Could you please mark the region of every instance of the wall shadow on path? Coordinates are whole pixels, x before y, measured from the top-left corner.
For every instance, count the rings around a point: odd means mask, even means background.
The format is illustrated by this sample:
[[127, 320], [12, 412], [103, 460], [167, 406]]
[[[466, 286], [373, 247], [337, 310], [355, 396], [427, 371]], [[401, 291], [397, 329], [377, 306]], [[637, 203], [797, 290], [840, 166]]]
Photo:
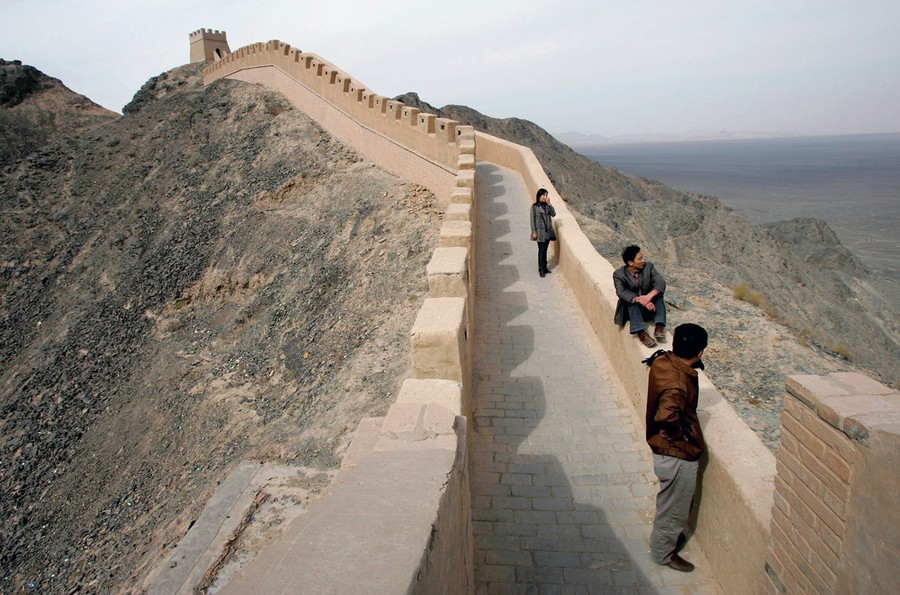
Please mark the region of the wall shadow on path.
[[[500, 199], [504, 192], [500, 175], [493, 175], [490, 165], [478, 164], [478, 274], [476, 305], [472, 464], [471, 482], [477, 593], [521, 593], [656, 592], [656, 587], [641, 570], [634, 556], [644, 556], [643, 565], [647, 567], [647, 546], [638, 539], [631, 542], [631, 550], [618, 538], [605, 509], [612, 510], [612, 495], [628, 491], [628, 474], [608, 468], [603, 474], [602, 453], [597, 451], [597, 466], [592, 466], [590, 450], [570, 426], [558, 425], [559, 411], [549, 418], [544, 380], [534, 375], [517, 375], [517, 369], [539, 349], [533, 326], [516, 320], [529, 309], [528, 292], [508, 289], [520, 278], [517, 266], [507, 262], [517, 242], [504, 241], [510, 231], [510, 222], [496, 219], [509, 211]], [[620, 509], [610, 514], [622, 516]]]

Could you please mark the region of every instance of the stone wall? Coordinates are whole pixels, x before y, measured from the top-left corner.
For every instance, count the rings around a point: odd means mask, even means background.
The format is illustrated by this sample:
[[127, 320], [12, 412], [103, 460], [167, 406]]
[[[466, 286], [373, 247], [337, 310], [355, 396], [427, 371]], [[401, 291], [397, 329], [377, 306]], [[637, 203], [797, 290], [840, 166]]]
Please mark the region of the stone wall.
[[[412, 377], [407, 379], [385, 417], [362, 420], [329, 492], [286, 532], [288, 545], [292, 550], [292, 576], [301, 575], [304, 587], [314, 591], [322, 587], [364, 591], [375, 585], [370, 569], [378, 568], [377, 586], [382, 592], [465, 593], [473, 590], [474, 578], [467, 456], [469, 440], [466, 421], [470, 414], [472, 344], [468, 341], [472, 321], [473, 269], [474, 130], [375, 94], [315, 54], [304, 53], [276, 40], [242, 48], [204, 69], [205, 85], [225, 76], [277, 90], [334, 136], [347, 143], [375, 163], [401, 177], [428, 187], [447, 205], [437, 247], [427, 269], [429, 291], [410, 331]], [[226, 587], [225, 592], [259, 587], [283, 574], [262, 556]], [[332, 535], [352, 535], [306, 552], [304, 544], [314, 541], [322, 546], [322, 537], [314, 535], [326, 517]], [[350, 572], [336, 561], [351, 556], [360, 572]], [[351, 501], [354, 511], [348, 516], [341, 511]], [[383, 526], [385, 518], [393, 519], [393, 527]]]
[[[608, 355], [637, 418], [643, 419], [648, 369], [639, 362], [651, 352], [612, 322], [616, 299], [611, 278], [614, 267], [596, 252], [529, 149], [430, 115], [375, 94], [317, 56], [275, 41], [244, 47], [204, 70], [206, 84], [225, 76], [278, 89], [331, 133], [348, 143], [372, 161], [406, 179], [423, 184], [448, 202], [438, 244], [427, 270], [429, 293], [411, 330], [412, 372], [385, 418], [363, 420], [345, 459], [336, 487], [352, 494], [354, 477], [367, 477], [377, 492], [383, 467], [407, 488], [396, 493], [398, 507], [427, 504], [398, 528], [408, 539], [397, 563], [383, 580], [390, 591], [465, 593], [474, 585], [467, 459], [471, 394], [473, 299], [475, 158], [519, 171], [528, 189], [522, 205], [529, 204], [538, 188], [547, 188], [557, 209], [554, 257]], [[801, 592], [897, 592], [898, 545], [896, 516], [898, 429], [897, 393], [861, 376], [789, 377], [777, 481], [775, 458], [701, 372], [700, 414], [709, 449], [702, 468], [699, 514], [695, 534], [725, 591], [730, 593]], [[352, 551], [368, 551], [371, 565], [385, 568], [383, 532], [357, 530], [351, 524], [346, 533], [366, 542]], [[362, 524], [383, 514], [379, 499], [369, 499], [348, 522]], [[345, 554], [338, 540], [333, 551], [319, 547], [309, 562], [319, 567]], [[327, 514], [332, 524], [340, 514], [332, 495], [315, 515]], [[346, 574], [339, 574], [347, 591], [356, 588]], [[434, 481], [425, 481], [423, 468]]]
[[[775, 458], [752, 430], [742, 421], [705, 374], [701, 373], [700, 416], [708, 446], [708, 456], [701, 474], [701, 499], [695, 535], [721, 584], [728, 593], [761, 593], [767, 590], [764, 568], [770, 528], [773, 478], [775, 473]], [[518, 170], [523, 176], [529, 195], [522, 198], [523, 204], [532, 202], [538, 188], [547, 188], [557, 212], [554, 220], [559, 240], [554, 243], [559, 267], [609, 356], [624, 392], [642, 423], [646, 400], [648, 370], [640, 361], [652, 352], [630, 336], [627, 330], [612, 324], [616, 301], [612, 278], [614, 267], [596, 251], [552, 185], [538, 160], [529, 149], [476, 131], [476, 158]]]
[[[456, 175], [460, 167], [467, 127], [459, 126], [456, 121], [437, 117], [375, 93], [315, 54], [305, 53], [278, 40], [244, 46], [204, 69], [204, 84], [226, 77], [263, 85], [281, 92], [295, 105], [315, 120], [332, 135], [351, 145], [368, 159], [394, 174], [427, 187], [446, 202], [457, 183]], [[462, 157], [462, 163], [467, 163], [469, 159]]]
[[900, 393], [858, 373], [838, 373], [825, 376], [788, 376], [773, 508], [772, 536], [767, 568], [772, 591], [789, 593], [900, 593], [900, 518], [898, 504], [900, 459]]

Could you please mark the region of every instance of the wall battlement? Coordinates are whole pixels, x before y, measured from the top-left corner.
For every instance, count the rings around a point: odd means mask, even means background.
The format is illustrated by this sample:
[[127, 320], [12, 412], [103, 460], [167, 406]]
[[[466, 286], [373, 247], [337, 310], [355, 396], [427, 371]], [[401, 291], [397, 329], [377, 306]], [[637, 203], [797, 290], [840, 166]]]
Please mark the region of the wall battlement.
[[896, 515], [897, 479], [900, 475], [900, 392], [858, 373], [834, 373], [827, 376], [796, 375], [787, 377], [781, 441], [775, 487], [771, 539], [766, 567], [771, 592], [792, 593], [896, 593], [900, 583], [896, 570], [900, 564], [900, 553]]
[[[319, 501], [309, 515], [321, 515], [333, 529], [343, 523], [353, 538], [353, 556], [361, 561], [354, 571], [334, 562], [348, 546], [339, 529], [334, 543], [302, 538], [297, 542], [316, 544], [308, 553], [294, 547], [300, 581], [311, 580], [311, 584], [292, 584], [291, 589], [315, 593], [324, 585], [340, 585], [342, 591], [473, 593], [474, 589], [474, 560], [470, 505], [467, 421], [470, 417], [474, 283], [470, 272], [474, 264], [472, 208], [475, 177], [475, 130], [376, 94], [322, 58], [274, 40], [240, 48], [204, 70], [204, 85], [223, 77], [260, 84], [280, 92], [324, 128], [379, 165], [401, 177], [428, 186], [448, 206], [432, 261], [427, 270], [429, 291], [410, 332], [412, 377], [405, 380], [395, 401], [384, 418], [366, 418], [360, 424], [328, 497]], [[282, 591], [265, 581], [277, 581], [283, 570], [269, 571], [269, 562], [260, 555], [221, 592]], [[384, 514], [384, 502], [389, 499], [408, 515]], [[354, 500], [355, 516], [342, 515], [345, 496]], [[391, 567], [374, 578], [370, 571], [375, 565]], [[389, 560], [384, 535], [392, 535]], [[302, 534], [305, 526], [294, 524], [294, 530]]]
[[[458, 169], [465, 128], [457, 122], [426, 113], [374, 92], [318, 55], [300, 50], [277, 40], [243, 46], [206, 68], [202, 74], [207, 85], [220, 78], [230, 78], [263, 84], [278, 89], [333, 134], [354, 146], [369, 158], [392, 172], [427, 186], [446, 200], [455, 185], [454, 177]], [[358, 126], [424, 158], [445, 171], [446, 175], [416, 177], [415, 168], [380, 161], [379, 148], [368, 146], [354, 126]]]
[[[441, 461], [427, 465], [444, 473], [427, 513], [399, 532], [419, 537], [402, 556], [414, 566], [383, 575], [399, 579], [384, 592], [473, 592], [473, 562], [466, 453], [471, 406], [472, 334], [474, 322], [474, 199], [476, 158], [513, 169], [522, 175], [531, 196], [541, 186], [560, 197], [531, 150], [379, 95], [320, 57], [274, 40], [240, 48], [204, 69], [204, 85], [223, 77], [259, 84], [282, 93], [321, 126], [388, 171], [430, 188], [448, 205], [437, 248], [427, 270], [429, 291], [411, 332], [412, 374], [384, 419], [363, 420], [373, 427], [370, 446], [362, 429], [344, 464], [348, 470], [371, 470], [373, 461], [397, 463], [398, 481], [425, 473], [403, 457], [412, 451]], [[896, 498], [899, 422], [897, 393], [863, 378], [835, 376], [822, 387], [813, 377], [789, 378], [783, 425], [783, 442], [778, 461], [701, 373], [701, 413], [708, 446], [696, 535], [725, 591], [734, 593], [897, 592], [898, 525], [882, 520]], [[619, 381], [640, 418], [648, 373], [640, 360], [648, 354], [625, 330], [610, 324], [617, 299], [609, 281], [613, 266], [598, 254], [562, 200], [553, 200], [558, 205], [556, 254], [560, 271], [613, 362]], [[316, 548], [316, 555], [333, 556], [324, 564], [310, 556], [296, 556], [311, 569], [302, 576], [314, 576], [323, 567], [341, 570], [332, 582], [356, 591], [340, 564], [332, 563], [347, 544], [343, 539], [332, 548]], [[353, 518], [349, 533], [357, 537], [383, 515], [383, 500], [375, 500]], [[382, 532], [370, 533], [367, 554], [374, 563], [383, 563]], [[421, 502], [420, 491], [391, 488], [391, 497]], [[236, 581], [233, 592], [247, 592], [259, 586], [248, 579], [245, 585]], [[191, 35], [192, 46], [210, 41], [202, 29]], [[341, 516], [342, 510], [328, 509], [330, 523]], [[360, 585], [370, 585], [372, 576], [363, 572]], [[421, 437], [439, 436], [432, 444]], [[297, 539], [295, 547], [313, 541]]]
[[202, 39], [205, 39], [219, 41], [226, 41], [226, 32], [210, 29], [202, 28], [189, 34], [189, 38], [191, 42]]

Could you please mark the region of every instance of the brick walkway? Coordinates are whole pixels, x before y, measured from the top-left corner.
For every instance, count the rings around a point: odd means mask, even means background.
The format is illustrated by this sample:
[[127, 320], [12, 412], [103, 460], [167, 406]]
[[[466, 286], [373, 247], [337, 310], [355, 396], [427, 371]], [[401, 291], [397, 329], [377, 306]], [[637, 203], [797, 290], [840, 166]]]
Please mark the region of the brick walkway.
[[474, 428], [472, 481], [477, 593], [719, 593], [719, 588], [698, 545], [691, 542], [682, 554], [697, 565], [695, 573], [683, 574], [655, 564], [649, 559], [648, 542], [657, 488], [649, 451], [643, 441], [641, 424], [617, 393], [606, 356], [559, 274], [538, 277], [536, 244], [529, 240], [528, 206], [531, 200], [518, 173], [481, 162], [477, 170], [476, 330]]

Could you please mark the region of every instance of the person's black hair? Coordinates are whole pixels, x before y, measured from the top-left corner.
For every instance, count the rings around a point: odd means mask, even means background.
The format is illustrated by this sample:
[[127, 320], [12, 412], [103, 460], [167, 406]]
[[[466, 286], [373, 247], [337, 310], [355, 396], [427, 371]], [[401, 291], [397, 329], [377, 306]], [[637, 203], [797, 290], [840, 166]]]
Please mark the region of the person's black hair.
[[541, 202], [540, 201], [541, 196], [545, 195], [549, 195], [549, 194], [548, 190], [544, 188], [541, 188], [536, 192], [535, 203]]
[[708, 332], [702, 327], [692, 323], [687, 323], [679, 325], [675, 329], [672, 344], [672, 350], [675, 355], [687, 359], [693, 358], [706, 348], [708, 344]]
[[626, 265], [635, 259], [641, 249], [638, 245], [629, 245], [623, 250], [622, 255], [623, 261]]

